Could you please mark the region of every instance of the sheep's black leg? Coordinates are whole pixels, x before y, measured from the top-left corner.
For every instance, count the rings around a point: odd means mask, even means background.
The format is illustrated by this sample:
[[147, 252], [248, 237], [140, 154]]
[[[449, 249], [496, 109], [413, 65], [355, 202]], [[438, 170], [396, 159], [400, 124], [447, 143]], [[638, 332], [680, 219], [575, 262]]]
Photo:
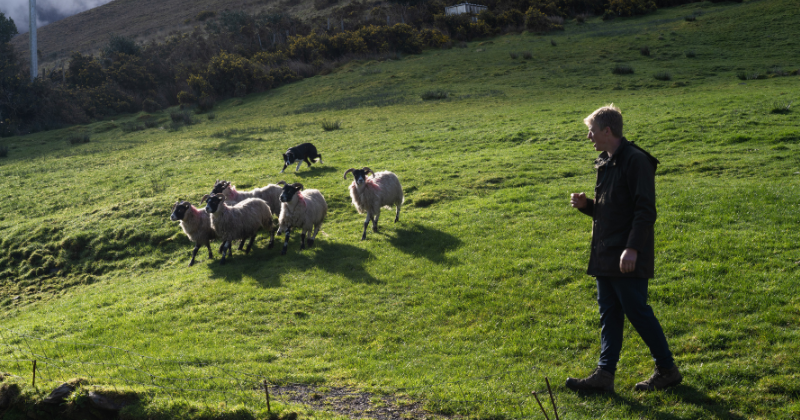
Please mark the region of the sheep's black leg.
[[373, 230], [376, 234], [378, 231], [378, 219], [380, 215], [380, 212], [379, 212], [374, 216], [373, 223]]
[[366, 234], [367, 228], [371, 219], [371, 216], [368, 212], [366, 220], [364, 222], [364, 227], [361, 240], [365, 240], [366, 238]]
[[287, 229], [285, 237], [285, 241], [282, 248], [281, 255], [285, 255], [287, 252], [289, 241], [290, 233], [290, 229]]
[[212, 250], [210, 246], [210, 244], [206, 244], [206, 246], [208, 249], [209, 255], [209, 259], [213, 259], [213, 255]]
[[270, 239], [268, 244], [267, 249], [272, 249], [274, 245], [275, 230], [270, 230]]
[[223, 241], [220, 245], [218, 251], [221, 254], [222, 253], [224, 248], [225, 242]]
[[200, 245], [199, 244], [195, 244], [195, 246], [192, 252], [192, 255], [190, 261], [188, 265], [190, 267], [194, 264], [196, 255], [200, 247]]
[[401, 204], [398, 204], [396, 208], [396, 216], [394, 221], [395, 223], [399, 221], [399, 216], [400, 212]]
[[243, 239], [242, 238], [239, 244], [238, 250], [241, 251], [243, 248], [246, 241], [246, 238]]
[[[247, 248], [245, 252], [246, 254], [250, 252], [252, 248], [254, 242], [256, 238], [256, 234], [254, 234], [250, 239]], [[244, 243], [244, 240], [243, 241]]]
[[301, 233], [301, 245], [300, 249], [302, 250], [305, 249], [306, 245], [305, 243], [306, 241], [306, 235], [305, 233]]
[[222, 255], [220, 263], [224, 265], [226, 261], [226, 257], [231, 247], [231, 241], [224, 241], [223, 246]]

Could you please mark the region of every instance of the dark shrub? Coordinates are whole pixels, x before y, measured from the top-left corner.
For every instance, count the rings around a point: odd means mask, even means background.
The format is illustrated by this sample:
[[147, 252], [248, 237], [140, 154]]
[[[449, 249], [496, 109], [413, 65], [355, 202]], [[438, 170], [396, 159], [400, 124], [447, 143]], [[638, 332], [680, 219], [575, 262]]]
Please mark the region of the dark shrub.
[[687, 58], [692, 58], [696, 57], [696, 55], [695, 51], [691, 50], [688, 50], [684, 52], [684, 53]]
[[633, 74], [634, 70], [631, 66], [622, 64], [618, 64], [612, 69], [612, 73], [615, 74], [620, 75]]
[[103, 52], [105, 56], [109, 56], [115, 53], [130, 55], [134, 56], [139, 54], [140, 48], [133, 39], [120, 35], [112, 35], [110, 40]]
[[201, 11], [195, 18], [199, 21], [204, 21], [208, 19], [212, 18], [216, 16], [216, 12], [212, 11], [204, 10], [206, 11]]
[[83, 134], [77, 134], [73, 135], [68, 138], [69, 143], [74, 145], [76, 144], [80, 144], [89, 143], [90, 141], [90, 134], [86, 133], [81, 133]]
[[645, 47], [640, 48], [640, 54], [644, 56], [650, 56], [651, 54], [650, 50], [648, 46], [643, 46]]
[[685, 21], [690, 22], [694, 22], [696, 20], [696, 16], [694, 15], [689, 15], [684, 17]]
[[516, 52], [509, 52], [509, 54], [512, 59], [515, 59], [519, 58], [519, 54]]
[[9, 149], [8, 146], [2, 145], [4, 146], [0, 146], [0, 158], [4, 158], [8, 156]]
[[158, 111], [162, 108], [161, 107], [156, 101], [150, 98], [148, 98], [143, 101], [142, 105], [142, 109], [144, 112], [153, 113]]
[[654, 74], [654, 78], [657, 80], [664, 81], [668, 81], [672, 80], [672, 75], [668, 72], [659, 72]]
[[532, 59], [532, 55], [531, 51], [523, 51], [522, 54], [523, 59], [528, 60]]
[[446, 99], [449, 97], [449, 93], [445, 91], [441, 90], [434, 90], [430, 91], [426, 91], [419, 96], [424, 100], [433, 100]]

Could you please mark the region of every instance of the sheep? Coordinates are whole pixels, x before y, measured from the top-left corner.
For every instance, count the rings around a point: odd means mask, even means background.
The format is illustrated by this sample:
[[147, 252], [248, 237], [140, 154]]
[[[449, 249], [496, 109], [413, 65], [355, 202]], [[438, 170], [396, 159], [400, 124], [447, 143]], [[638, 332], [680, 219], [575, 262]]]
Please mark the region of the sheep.
[[[344, 179], [347, 180], [347, 174], [352, 172], [355, 180], [349, 187], [352, 202], [359, 214], [367, 213], [361, 240], [366, 240], [366, 233], [369, 222], [373, 221], [373, 231], [378, 233], [378, 222], [381, 207], [389, 207], [396, 204], [396, 216], [394, 221], [398, 223], [400, 210], [404, 200], [403, 190], [398, 178], [393, 172], [385, 171], [375, 174], [368, 166], [361, 169], [350, 168], [344, 174]], [[368, 179], [367, 175], [372, 173], [373, 177]]]
[[236, 190], [236, 187], [229, 182], [224, 180], [217, 180], [210, 194], [224, 194], [226, 197], [226, 204], [231, 205], [235, 204], [247, 198], [259, 198], [267, 202], [273, 215], [279, 216], [281, 208], [280, 196], [282, 192], [282, 188], [274, 184], [269, 184], [266, 186], [248, 191], [241, 192]]
[[278, 184], [283, 184], [283, 189], [280, 199], [282, 203], [278, 232], [279, 234], [285, 232], [285, 239], [282, 250], [280, 255], [286, 255], [291, 229], [296, 227], [301, 229], [301, 250], [305, 249], [306, 235], [314, 228], [313, 235], [308, 236], [308, 246], [313, 246], [318, 232], [326, 216], [328, 207], [323, 195], [316, 188], [303, 191], [303, 185], [299, 183], [289, 184], [281, 180]]
[[249, 253], [259, 230], [265, 228], [270, 234], [270, 239], [267, 249], [273, 248], [274, 240], [274, 235], [272, 214], [266, 202], [258, 198], [249, 198], [231, 206], [225, 204], [225, 194], [212, 194], [206, 200], [205, 211], [211, 215], [211, 224], [223, 244], [221, 251], [222, 255], [221, 264], [225, 264], [226, 255], [232, 255], [231, 246], [232, 241], [250, 238], [247, 248], [244, 253]]
[[190, 267], [194, 264], [196, 255], [200, 247], [204, 245], [208, 248], [209, 255], [209, 259], [213, 259], [213, 254], [209, 243], [216, 238], [216, 233], [211, 224], [210, 216], [206, 213], [197, 209], [191, 203], [184, 201], [179, 201], [173, 206], [173, 210], [170, 219], [173, 221], [180, 221], [180, 226], [191, 242], [192, 240], [195, 244], [189, 264]]

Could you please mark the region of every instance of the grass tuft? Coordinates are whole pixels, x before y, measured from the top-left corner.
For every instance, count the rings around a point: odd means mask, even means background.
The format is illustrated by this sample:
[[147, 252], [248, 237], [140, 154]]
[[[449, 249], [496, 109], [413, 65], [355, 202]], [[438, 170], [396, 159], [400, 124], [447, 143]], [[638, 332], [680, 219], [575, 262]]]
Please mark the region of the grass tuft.
[[322, 128], [326, 131], [332, 131], [337, 130], [341, 128], [341, 122], [340, 120], [330, 121], [326, 120], [321, 122], [321, 124]]
[[446, 99], [449, 97], [449, 93], [445, 91], [441, 90], [431, 90], [423, 93], [419, 96], [424, 100], [437, 100]]
[[509, 54], [512, 59], [516, 59], [519, 58], [519, 53], [515, 52], [509, 52]]
[[653, 77], [657, 80], [662, 81], [671, 81], [672, 77], [670, 73], [668, 72], [657, 72], [659, 73], [655, 73]]
[[696, 54], [694, 50], [686, 50], [684, 53], [685, 57], [690, 58], [695, 58], [696, 56]]
[[4, 146], [0, 146], [0, 158], [4, 158], [9, 156], [8, 155], [9, 150], [8, 146], [2, 145]]
[[792, 101], [787, 102], [779, 101], [774, 102], [770, 111], [771, 114], [787, 114], [791, 112], [791, 107]]
[[685, 21], [689, 22], [693, 22], [696, 21], [696, 15], [689, 15], [684, 17]]
[[523, 51], [522, 54], [522, 58], [526, 60], [529, 60], [533, 58], [532, 52], [530, 51]]
[[617, 64], [612, 70], [612, 74], [623, 75], [634, 74], [634, 69], [629, 65], [621, 64]]
[[553, 47], [557, 46], [557, 44], [555, 40], [553, 39], [550, 40], [551, 46], [555, 46]]
[[640, 48], [640, 54], [644, 56], [650, 56], [651, 54], [650, 50], [648, 46], [642, 46], [644, 47]]
[[90, 141], [90, 134], [88, 133], [84, 133], [80, 134], [77, 134], [73, 135], [68, 138], [68, 142], [73, 145], [89, 143]]

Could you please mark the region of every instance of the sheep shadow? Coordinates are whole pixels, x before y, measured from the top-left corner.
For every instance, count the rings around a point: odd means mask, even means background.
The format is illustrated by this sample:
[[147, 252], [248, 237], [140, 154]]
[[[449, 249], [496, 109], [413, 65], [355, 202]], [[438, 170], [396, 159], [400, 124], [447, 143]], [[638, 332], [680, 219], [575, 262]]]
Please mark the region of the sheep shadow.
[[373, 255], [368, 251], [351, 245], [334, 243], [319, 237], [314, 246], [305, 250], [299, 250], [299, 238], [292, 234], [287, 255], [280, 255], [282, 241], [276, 236], [275, 246], [268, 250], [263, 242], [257, 242], [250, 254], [244, 255], [242, 251], [235, 251], [233, 259], [227, 259], [225, 265], [220, 264], [218, 256], [208, 265], [212, 272], [212, 278], [233, 282], [240, 282], [246, 277], [250, 277], [266, 288], [281, 287], [283, 276], [316, 269], [320, 269], [330, 274], [338, 274], [355, 283], [368, 284], [385, 284], [385, 282], [374, 277], [366, 271], [365, 264]]
[[435, 263], [440, 264], [456, 264], [458, 259], [446, 257], [446, 253], [455, 250], [462, 246], [462, 241], [454, 236], [445, 232], [427, 227], [416, 222], [405, 227], [395, 230], [395, 236], [387, 235], [390, 243], [400, 251], [413, 256], [422, 256]]
[[[724, 405], [717, 399], [712, 398], [691, 385], [682, 384], [675, 387], [660, 392], [665, 392], [670, 393], [676, 396], [684, 403], [693, 405], [706, 412], [709, 417], [714, 418], [725, 418], [735, 420], [743, 420], [746, 418], [734, 413], [732, 408]], [[665, 411], [655, 411], [653, 407], [642, 403], [635, 398], [629, 397], [615, 393], [610, 398], [617, 404], [626, 406], [634, 413], [639, 413], [638, 417], [659, 420], [676, 420], [683, 419], [684, 417]], [[599, 392], [583, 391], [579, 391], [577, 394], [586, 399], [596, 399], [603, 402], [609, 400], [609, 394]]]
[[325, 164], [313, 163], [310, 169], [304, 162], [298, 172], [294, 172], [294, 167], [296, 167], [296, 163], [287, 167], [286, 169], [288, 172], [291, 168], [291, 173], [285, 172], [280, 176], [295, 176], [301, 178], [315, 177], [332, 173], [338, 173], [339, 170], [335, 167], [331, 166], [326, 166]]

